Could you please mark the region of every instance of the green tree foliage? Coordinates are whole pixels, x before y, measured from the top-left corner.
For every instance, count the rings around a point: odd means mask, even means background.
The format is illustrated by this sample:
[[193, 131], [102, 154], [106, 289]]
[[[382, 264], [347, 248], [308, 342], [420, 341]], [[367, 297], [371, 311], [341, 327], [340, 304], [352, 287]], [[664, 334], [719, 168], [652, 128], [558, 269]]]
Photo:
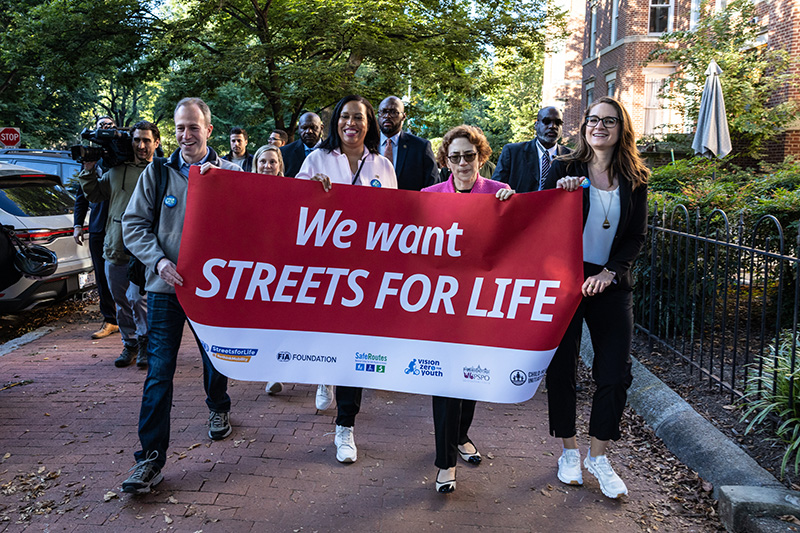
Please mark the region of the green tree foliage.
[[90, 89], [97, 77], [122, 70], [145, 55], [152, 32], [152, 18], [149, 14], [147, 2], [135, 0], [56, 0], [44, 1], [0, 0], [0, 25], [5, 30], [0, 36], [0, 124], [17, 126], [22, 129], [24, 139], [32, 145], [52, 144], [70, 138], [81, 126], [81, 114], [86, 108], [86, 102], [92, 100]]
[[709, 63], [713, 58], [724, 72], [720, 77], [732, 137], [745, 155], [757, 157], [765, 142], [781, 133], [795, 117], [797, 107], [794, 102], [774, 103], [773, 97], [778, 89], [790, 80], [789, 66], [792, 60], [786, 52], [757, 44], [759, 35], [763, 31], [751, 0], [732, 0], [723, 11], [711, 12], [714, 2], [704, 1], [701, 6], [701, 18], [693, 31], [681, 31], [665, 34], [661, 41], [661, 46], [650, 55], [650, 60], [674, 62], [679, 66], [663, 89], [664, 96], [671, 99], [684, 111], [691, 126], [695, 126], [699, 112], [700, 101]]
[[523, 57], [530, 57], [544, 46], [541, 29], [547, 21], [560, 19], [557, 14], [545, 15], [545, 0], [497, 0], [481, 3], [458, 0], [415, 0], [401, 3], [384, 0], [272, 0], [261, 3], [249, 0], [223, 0], [216, 2], [193, 0], [183, 4], [170, 23], [171, 41], [184, 45], [173, 56], [184, 60], [173, 84], [182, 88], [181, 92], [206, 95], [228, 83], [251, 85], [262, 97], [265, 115], [270, 116], [275, 126], [293, 133], [298, 116], [306, 109], [317, 110], [333, 104], [348, 92], [362, 93], [375, 102], [389, 94], [412, 94], [414, 99], [425, 99], [433, 95], [449, 95], [456, 104], [472, 90], [475, 80], [472, 74], [476, 61], [489, 56], [492, 49], [513, 48]]

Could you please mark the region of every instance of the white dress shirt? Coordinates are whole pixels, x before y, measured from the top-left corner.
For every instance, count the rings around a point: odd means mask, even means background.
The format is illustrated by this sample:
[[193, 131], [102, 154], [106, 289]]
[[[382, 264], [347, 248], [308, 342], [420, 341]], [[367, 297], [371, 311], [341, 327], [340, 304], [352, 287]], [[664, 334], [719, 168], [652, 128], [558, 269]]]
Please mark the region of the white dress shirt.
[[[328, 152], [323, 149], [318, 149], [310, 153], [303, 163], [295, 178], [310, 179], [317, 174], [323, 174], [329, 177], [332, 183], [352, 184], [355, 174], [351, 170], [347, 156], [338, 149]], [[397, 181], [393, 166], [389, 160], [380, 155], [370, 153], [365, 146], [363, 155], [360, 161], [361, 170], [355, 184], [397, 189]]]

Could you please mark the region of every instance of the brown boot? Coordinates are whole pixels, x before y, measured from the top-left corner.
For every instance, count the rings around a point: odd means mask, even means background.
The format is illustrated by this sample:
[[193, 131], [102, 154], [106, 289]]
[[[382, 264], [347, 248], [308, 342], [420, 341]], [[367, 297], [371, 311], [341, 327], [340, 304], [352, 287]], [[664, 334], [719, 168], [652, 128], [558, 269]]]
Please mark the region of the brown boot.
[[104, 322], [100, 330], [94, 332], [91, 336], [92, 339], [100, 339], [119, 332], [119, 326], [115, 325]]

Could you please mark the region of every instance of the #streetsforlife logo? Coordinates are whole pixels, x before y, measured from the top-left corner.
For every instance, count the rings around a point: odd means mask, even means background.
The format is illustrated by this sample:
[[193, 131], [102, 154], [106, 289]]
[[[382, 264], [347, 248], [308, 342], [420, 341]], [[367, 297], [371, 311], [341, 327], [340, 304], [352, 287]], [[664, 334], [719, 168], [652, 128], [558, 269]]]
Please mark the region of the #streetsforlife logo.
[[[256, 356], [259, 350], [255, 348], [246, 348], [224, 347], [213, 345], [206, 350], [208, 354], [218, 359], [233, 362], [249, 362], [251, 358]], [[203, 342], [204, 350], [207, 345]]]

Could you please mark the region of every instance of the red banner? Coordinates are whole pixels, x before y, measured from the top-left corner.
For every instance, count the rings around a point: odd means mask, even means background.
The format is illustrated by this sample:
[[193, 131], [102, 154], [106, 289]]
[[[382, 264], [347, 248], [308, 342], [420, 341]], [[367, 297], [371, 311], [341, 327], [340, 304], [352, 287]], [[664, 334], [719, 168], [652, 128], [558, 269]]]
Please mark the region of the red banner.
[[[400, 339], [430, 343], [380, 344], [394, 356], [397, 369], [415, 370], [424, 363], [411, 358], [427, 351], [437, 355], [446, 346], [472, 353], [481, 347], [521, 352], [553, 354], [578, 304], [582, 280], [581, 195], [558, 190], [516, 195], [503, 203], [490, 195], [427, 193], [334, 184], [326, 193], [318, 182], [217, 170], [201, 176], [193, 167], [190, 177], [186, 214], [178, 269], [186, 282], [178, 291], [179, 299], [221, 372], [239, 379], [277, 379], [288, 374], [280, 353], [346, 358], [348, 366], [359, 358], [337, 344], [341, 339]], [[289, 381], [325, 382], [315, 369]], [[266, 361], [257, 374], [243, 368], [259, 359]], [[337, 383], [360, 385], [359, 373]], [[428, 355], [419, 361], [438, 362], [438, 372], [444, 364]], [[259, 331], [269, 331], [271, 337], [257, 337]], [[249, 336], [246, 345], [241, 345], [242, 335]], [[537, 370], [536, 385], [543, 373]]]

